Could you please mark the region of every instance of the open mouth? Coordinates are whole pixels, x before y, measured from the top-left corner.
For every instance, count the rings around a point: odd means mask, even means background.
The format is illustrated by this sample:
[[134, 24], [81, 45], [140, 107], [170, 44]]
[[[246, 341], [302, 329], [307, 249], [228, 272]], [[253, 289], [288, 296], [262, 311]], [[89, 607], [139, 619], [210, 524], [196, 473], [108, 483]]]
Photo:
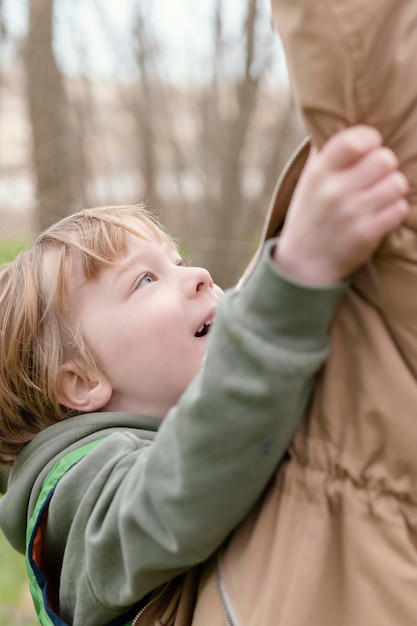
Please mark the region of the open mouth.
[[212, 320], [211, 320], [209, 321], [208, 321], [200, 327], [196, 333], [195, 332], [195, 337], [202, 337], [208, 334], [210, 330], [212, 324]]

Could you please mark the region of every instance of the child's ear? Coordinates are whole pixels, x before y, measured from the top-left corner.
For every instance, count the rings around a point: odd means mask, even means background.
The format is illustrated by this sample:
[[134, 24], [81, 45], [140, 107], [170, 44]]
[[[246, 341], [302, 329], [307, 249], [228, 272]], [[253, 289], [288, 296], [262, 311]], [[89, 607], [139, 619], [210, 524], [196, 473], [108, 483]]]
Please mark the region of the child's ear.
[[57, 396], [59, 403], [69, 408], [85, 413], [99, 411], [109, 402], [112, 394], [112, 388], [110, 383], [104, 377], [97, 373], [91, 380], [73, 361], [69, 361], [61, 366], [61, 376]]

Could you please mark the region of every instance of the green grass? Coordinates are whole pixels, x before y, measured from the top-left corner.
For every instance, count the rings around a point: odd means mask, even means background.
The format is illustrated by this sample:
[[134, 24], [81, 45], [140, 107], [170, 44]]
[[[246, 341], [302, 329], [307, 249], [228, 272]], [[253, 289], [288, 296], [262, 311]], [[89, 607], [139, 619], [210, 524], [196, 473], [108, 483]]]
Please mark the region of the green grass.
[[[4, 536], [0, 532], [0, 626], [40, 626], [35, 614], [28, 589], [28, 580], [23, 556], [14, 551], [7, 542]], [[0, 263], [11, 261], [16, 255], [21, 250], [27, 245], [28, 239], [0, 239]]]
[[24, 557], [16, 552], [11, 548], [2, 534], [0, 533], [0, 622], [1, 626], [39, 626], [33, 607], [28, 589], [28, 581], [25, 566]]
[[6, 239], [0, 239], [0, 263], [8, 262], [12, 260], [19, 252], [27, 246], [29, 240], [26, 238], [10, 238]]

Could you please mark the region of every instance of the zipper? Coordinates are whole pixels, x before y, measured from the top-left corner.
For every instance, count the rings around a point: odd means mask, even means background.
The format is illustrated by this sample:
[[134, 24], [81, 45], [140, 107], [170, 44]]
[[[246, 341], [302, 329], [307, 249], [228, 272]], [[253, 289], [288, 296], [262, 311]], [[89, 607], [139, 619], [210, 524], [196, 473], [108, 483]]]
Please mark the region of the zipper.
[[240, 626], [237, 618], [231, 601], [227, 591], [225, 583], [222, 576], [220, 560], [220, 555], [219, 555], [217, 567], [217, 580], [220, 594], [223, 606], [226, 626]]
[[170, 585], [170, 581], [168, 581], [160, 591], [156, 595], [151, 598], [145, 606], [141, 608], [131, 623], [131, 626], [137, 626], [139, 623], [139, 621], [145, 612], [156, 602], [162, 597]]

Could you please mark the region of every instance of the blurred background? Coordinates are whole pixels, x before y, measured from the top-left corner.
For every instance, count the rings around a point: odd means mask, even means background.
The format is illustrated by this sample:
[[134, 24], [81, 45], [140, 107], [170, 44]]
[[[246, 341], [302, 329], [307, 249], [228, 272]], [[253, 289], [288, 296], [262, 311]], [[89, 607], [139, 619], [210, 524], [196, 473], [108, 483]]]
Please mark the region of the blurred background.
[[[305, 133], [292, 101], [282, 48], [271, 24], [268, 0], [87, 0], [0, 0], [0, 260], [9, 259], [37, 232], [55, 220], [84, 206], [144, 202], [155, 209], [195, 264], [206, 266], [224, 289], [234, 284], [255, 250], [274, 184], [288, 157]], [[0, 626], [35, 623], [27, 596], [22, 559], [13, 555], [0, 535]]]
[[223, 288], [232, 285], [253, 252], [278, 172], [304, 133], [291, 98], [282, 50], [270, 22], [268, 0], [107, 0], [0, 0], [0, 235], [28, 236], [65, 214], [86, 206], [144, 201], [156, 209], [196, 264], [206, 265]]

